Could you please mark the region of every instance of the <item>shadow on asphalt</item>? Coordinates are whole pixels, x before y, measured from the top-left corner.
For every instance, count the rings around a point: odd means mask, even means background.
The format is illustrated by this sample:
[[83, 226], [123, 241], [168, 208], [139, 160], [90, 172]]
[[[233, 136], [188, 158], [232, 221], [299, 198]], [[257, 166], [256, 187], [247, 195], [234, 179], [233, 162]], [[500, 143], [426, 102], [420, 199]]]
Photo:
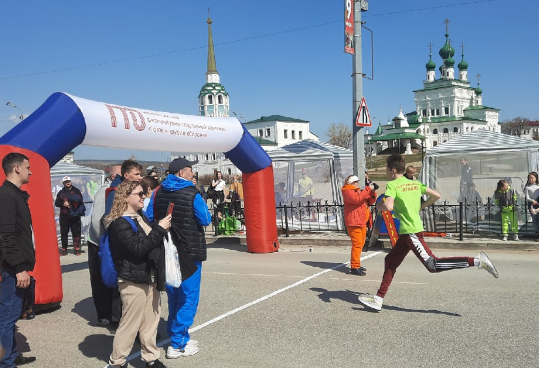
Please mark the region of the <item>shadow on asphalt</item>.
[[[312, 267], [323, 269], [331, 269], [337, 266], [342, 265], [342, 263], [323, 262], [305, 261], [301, 261], [301, 263]], [[349, 268], [343, 265], [342, 267], [337, 267], [339, 268], [334, 269], [334, 271], [339, 272], [346, 274], [350, 273]]]
[[105, 365], [108, 362], [109, 356], [112, 350], [112, 347], [114, 336], [107, 333], [97, 334], [86, 336], [83, 341], [79, 345], [79, 349], [83, 355], [89, 358], [96, 358], [104, 362]]
[[86, 269], [88, 269], [88, 262], [86, 261], [77, 263], [62, 265], [61, 268], [62, 273], [66, 273], [71, 272], [78, 271]]
[[88, 324], [93, 324], [90, 322], [96, 319], [95, 313], [96, 314], [92, 296], [82, 300], [76, 303], [71, 311], [88, 321]]
[[207, 243], [207, 248], [219, 248], [232, 250], [240, 252], [247, 253], [247, 249], [246, 245], [242, 245], [239, 238], [229, 237], [225, 237], [227, 238], [219, 238], [215, 239], [212, 243]]
[[359, 304], [358, 299], [359, 293], [349, 290], [340, 290], [330, 291], [326, 289], [313, 287], [309, 289], [313, 291], [320, 293], [318, 295], [319, 299], [329, 304], [333, 300], [339, 300], [347, 302], [354, 304]]
[[[16, 325], [15, 328], [15, 337], [17, 345], [17, 349], [19, 353], [26, 353], [31, 351], [30, 347], [27, 340], [26, 336], [21, 333], [20, 333], [19, 329]], [[31, 323], [33, 322], [28, 322]]]

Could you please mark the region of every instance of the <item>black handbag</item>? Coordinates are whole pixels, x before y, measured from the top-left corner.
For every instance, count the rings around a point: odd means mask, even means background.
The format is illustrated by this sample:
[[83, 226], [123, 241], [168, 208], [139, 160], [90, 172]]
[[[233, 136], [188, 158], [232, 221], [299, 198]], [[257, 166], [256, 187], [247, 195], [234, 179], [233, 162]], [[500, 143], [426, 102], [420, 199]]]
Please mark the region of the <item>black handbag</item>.
[[213, 198], [215, 194], [215, 187], [214, 187], [210, 185], [208, 188], [207, 193], [206, 191], [207, 195], [207, 198], [212, 199], [213, 199]]
[[30, 320], [35, 318], [35, 281], [34, 277], [30, 276], [30, 285], [25, 289], [25, 293], [23, 299], [22, 311], [21, 314], [20, 319]]

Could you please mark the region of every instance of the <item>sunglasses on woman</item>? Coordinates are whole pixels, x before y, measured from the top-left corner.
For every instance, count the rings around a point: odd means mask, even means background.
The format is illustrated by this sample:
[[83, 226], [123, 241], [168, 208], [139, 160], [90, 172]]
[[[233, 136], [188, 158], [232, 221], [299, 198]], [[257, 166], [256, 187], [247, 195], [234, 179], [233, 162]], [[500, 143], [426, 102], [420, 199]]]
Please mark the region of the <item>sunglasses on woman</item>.
[[139, 191], [141, 192], [134, 192], [130, 194], [133, 195], [137, 195], [141, 198], [144, 198], [145, 196], [143, 191]]

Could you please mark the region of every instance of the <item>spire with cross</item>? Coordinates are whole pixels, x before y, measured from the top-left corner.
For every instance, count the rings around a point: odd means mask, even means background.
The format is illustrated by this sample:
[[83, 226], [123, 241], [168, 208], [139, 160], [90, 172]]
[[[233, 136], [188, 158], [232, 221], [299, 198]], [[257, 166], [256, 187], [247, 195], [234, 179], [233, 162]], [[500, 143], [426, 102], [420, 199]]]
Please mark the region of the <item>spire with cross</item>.
[[446, 25], [446, 33], [448, 33], [448, 29], [450, 21], [448, 18], [446, 18], [443, 23], [447, 24]]
[[478, 86], [480, 84], [480, 80], [481, 74], [477, 74], [476, 76], [477, 78]]

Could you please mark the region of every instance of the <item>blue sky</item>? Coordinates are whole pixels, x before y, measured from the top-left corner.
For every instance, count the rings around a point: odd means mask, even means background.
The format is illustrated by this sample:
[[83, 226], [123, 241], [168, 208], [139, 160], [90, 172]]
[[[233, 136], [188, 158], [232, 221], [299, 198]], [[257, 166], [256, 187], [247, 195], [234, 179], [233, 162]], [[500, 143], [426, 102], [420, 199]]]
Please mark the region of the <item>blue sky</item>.
[[[352, 56], [344, 53], [343, 0], [284, 1], [199, 0], [113, 1], [31, 1], [0, 0], [2, 11], [0, 26], [0, 134], [14, 126], [19, 111], [4, 104], [9, 101], [21, 108], [25, 114], [31, 113], [53, 93], [59, 91], [94, 100], [147, 109], [198, 115], [198, 92], [205, 82], [207, 55], [207, 14], [210, 7], [218, 73], [231, 98], [231, 111], [242, 114], [247, 121], [274, 114], [311, 121], [311, 130], [323, 140], [327, 140], [325, 133], [331, 123], [352, 124]], [[370, 0], [368, 12], [362, 13], [366, 26], [374, 31], [374, 80], [364, 80], [363, 89], [374, 124], [383, 123], [397, 114], [401, 104], [405, 113], [415, 109], [413, 90], [421, 88], [426, 75], [425, 65], [428, 60], [429, 43], [433, 44], [433, 60], [438, 66], [442, 63], [437, 51], [444, 45], [445, 19], [450, 18], [449, 34], [456, 51], [455, 62], [460, 62], [460, 44], [464, 43], [470, 81], [476, 86], [476, 74], [480, 73], [484, 105], [501, 109], [500, 118], [505, 120], [520, 116], [539, 121], [537, 97], [538, 76], [535, 72], [539, 52], [536, 47], [539, 30], [535, 25], [539, 2], [532, 0], [409, 0]], [[123, 159], [134, 153], [128, 151], [87, 147], [76, 147], [76, 158]], [[137, 159], [150, 160], [168, 156], [168, 152], [134, 152]], [[364, 72], [370, 74], [370, 43], [364, 45]]]

